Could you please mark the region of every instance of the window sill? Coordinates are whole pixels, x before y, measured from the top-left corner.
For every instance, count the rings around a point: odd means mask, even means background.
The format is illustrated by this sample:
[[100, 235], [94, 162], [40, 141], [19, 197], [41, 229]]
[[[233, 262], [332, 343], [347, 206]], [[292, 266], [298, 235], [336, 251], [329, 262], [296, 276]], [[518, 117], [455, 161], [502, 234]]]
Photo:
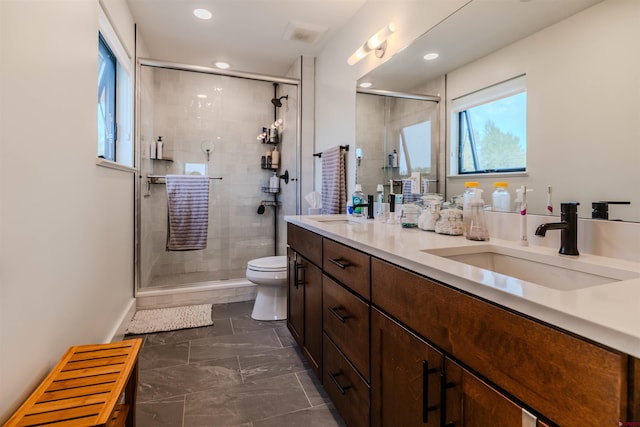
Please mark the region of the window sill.
[[468, 180], [472, 178], [478, 179], [479, 178], [486, 178], [509, 177], [527, 177], [530, 175], [526, 172], [504, 172], [502, 173], [482, 173], [474, 174], [454, 175], [450, 175], [446, 177], [449, 179], [453, 179]]
[[134, 173], [136, 173], [136, 169], [122, 164], [101, 158], [96, 158], [96, 165], [125, 172]]

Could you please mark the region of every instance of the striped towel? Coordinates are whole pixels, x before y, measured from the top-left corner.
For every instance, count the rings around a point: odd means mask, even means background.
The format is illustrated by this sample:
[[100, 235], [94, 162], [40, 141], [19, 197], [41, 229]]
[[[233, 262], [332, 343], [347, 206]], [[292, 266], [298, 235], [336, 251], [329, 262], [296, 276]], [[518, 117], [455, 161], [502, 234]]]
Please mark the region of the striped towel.
[[346, 201], [347, 197], [346, 186], [346, 171], [344, 154], [340, 146], [323, 151], [321, 159], [322, 161], [322, 186], [321, 190], [322, 210], [323, 214], [346, 214]]
[[166, 183], [168, 210], [168, 224], [166, 249], [170, 251], [200, 250], [206, 248], [208, 224], [209, 177], [205, 176], [173, 175], [166, 175]]
[[414, 202], [421, 199], [422, 194], [412, 193], [412, 184], [413, 180], [409, 179], [402, 179], [402, 187], [403, 199], [403, 203], [409, 203]]

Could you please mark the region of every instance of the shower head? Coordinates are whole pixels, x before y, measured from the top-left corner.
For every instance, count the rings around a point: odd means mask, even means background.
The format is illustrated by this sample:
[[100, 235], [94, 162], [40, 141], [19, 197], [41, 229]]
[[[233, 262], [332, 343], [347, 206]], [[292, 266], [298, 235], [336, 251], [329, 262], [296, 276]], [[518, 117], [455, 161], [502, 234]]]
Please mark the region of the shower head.
[[282, 107], [282, 104], [281, 100], [284, 99], [288, 99], [288, 95], [285, 95], [278, 98], [275, 98], [271, 99], [272, 104], [276, 107]]

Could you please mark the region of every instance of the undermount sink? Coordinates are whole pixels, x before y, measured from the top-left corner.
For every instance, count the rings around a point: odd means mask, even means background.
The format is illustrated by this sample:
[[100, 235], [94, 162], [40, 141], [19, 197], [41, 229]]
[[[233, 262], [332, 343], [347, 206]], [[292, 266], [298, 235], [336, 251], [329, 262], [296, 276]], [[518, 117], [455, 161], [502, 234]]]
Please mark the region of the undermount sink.
[[308, 216], [308, 219], [315, 221], [324, 223], [339, 224], [343, 224], [366, 223], [373, 221], [364, 217], [356, 217], [345, 215], [315, 215], [313, 216]]
[[628, 280], [640, 277], [639, 272], [615, 268], [583, 261], [578, 258], [570, 258], [566, 256], [542, 254], [514, 248], [488, 244], [479, 246], [465, 246], [421, 251], [465, 264], [549, 288], [564, 291], [576, 290], [623, 280]]

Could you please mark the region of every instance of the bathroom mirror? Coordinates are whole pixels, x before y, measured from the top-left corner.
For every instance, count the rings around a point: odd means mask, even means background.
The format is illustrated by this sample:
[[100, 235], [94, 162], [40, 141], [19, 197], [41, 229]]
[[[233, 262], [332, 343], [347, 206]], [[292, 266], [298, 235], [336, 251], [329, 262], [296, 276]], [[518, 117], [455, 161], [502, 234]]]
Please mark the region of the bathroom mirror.
[[[534, 190], [529, 196], [529, 213], [545, 214], [548, 186], [552, 187], [554, 214], [558, 214], [560, 201], [576, 201], [580, 203], [579, 216], [591, 218], [591, 203], [601, 201], [629, 201], [630, 205], [609, 205], [609, 219], [640, 222], [640, 192], [636, 187], [640, 181], [640, 32], [640, 0], [575, 0], [563, 2], [545, 2], [512, 0], [497, 2], [473, 0], [384, 63], [358, 80], [372, 82], [375, 88], [389, 91], [431, 93], [425, 87], [442, 88], [443, 101], [438, 104], [442, 123], [451, 123], [449, 107], [451, 100], [523, 74], [527, 75], [527, 160], [526, 173], [506, 175], [458, 176], [451, 169], [450, 129], [441, 131], [439, 168], [446, 183], [446, 198], [462, 193], [465, 181], [479, 181], [489, 203], [494, 181], [507, 181], [514, 200], [515, 189], [523, 185]], [[441, 56], [430, 64], [422, 59], [425, 54], [436, 50]], [[361, 140], [360, 113], [357, 109], [357, 141]], [[357, 168], [365, 167], [366, 152]]]
[[390, 186], [394, 185], [394, 193], [402, 193], [402, 180], [419, 173], [421, 178], [416, 188], [426, 193], [437, 191], [438, 159], [439, 148], [437, 143], [439, 130], [437, 97], [403, 94], [387, 94], [374, 91], [360, 91], [356, 97], [356, 109], [358, 116], [356, 134], [356, 161], [357, 165], [356, 182], [362, 185], [362, 189], [365, 194], [376, 194], [378, 184], [384, 185], [384, 194], [390, 194]]

